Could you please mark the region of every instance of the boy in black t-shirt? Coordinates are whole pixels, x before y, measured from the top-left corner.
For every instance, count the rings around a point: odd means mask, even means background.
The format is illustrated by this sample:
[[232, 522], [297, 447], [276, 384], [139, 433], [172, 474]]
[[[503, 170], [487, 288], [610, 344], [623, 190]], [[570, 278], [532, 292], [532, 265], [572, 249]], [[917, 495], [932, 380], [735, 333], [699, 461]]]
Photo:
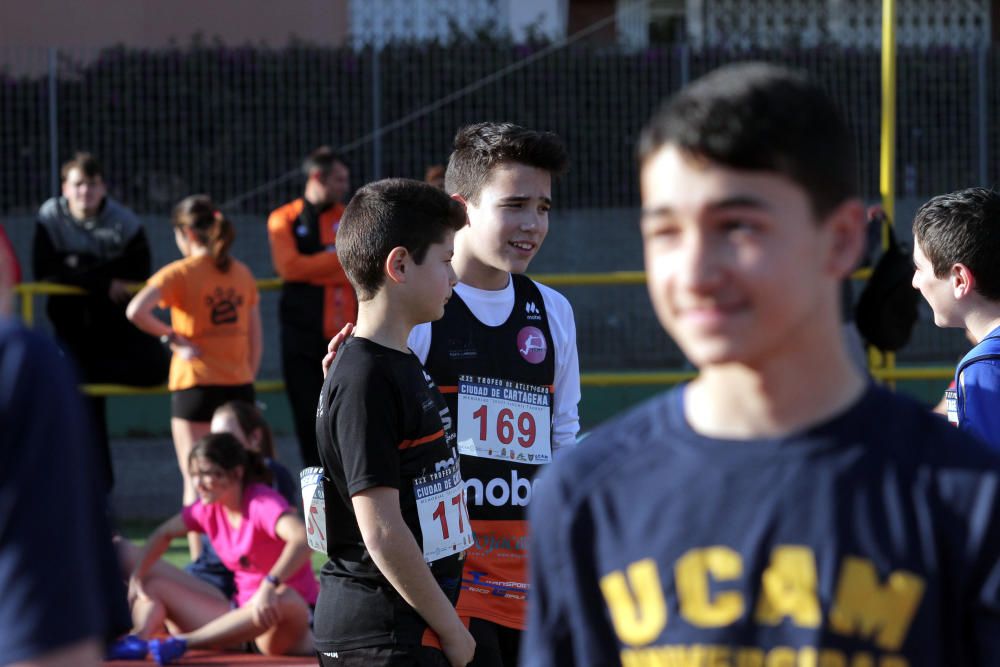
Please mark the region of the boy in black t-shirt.
[[700, 372], [695, 380], [652, 399], [593, 431], [585, 443], [551, 465], [536, 487], [531, 507], [531, 599], [522, 656], [527, 667], [558, 665], [867, 666], [1000, 665], [1000, 463], [995, 455], [915, 402], [870, 384], [846, 352], [838, 315], [840, 284], [855, 265], [864, 241], [864, 208], [857, 195], [854, 139], [829, 98], [803, 75], [771, 65], [749, 63], [721, 68], [680, 91], [645, 127], [639, 145], [643, 243], [649, 291], [657, 318]]
[[463, 208], [439, 189], [416, 181], [390, 179], [369, 184], [357, 192], [344, 213], [338, 235], [338, 252], [343, 266], [359, 297], [359, 314], [353, 337], [344, 344], [324, 383], [317, 414], [318, 451], [327, 475], [324, 487], [328, 562], [323, 567], [315, 623], [316, 643], [322, 665], [465, 665], [473, 656], [475, 643], [453, 609], [460, 583], [463, 553], [474, 541], [466, 509], [451, 420], [442, 397], [406, 344], [413, 325], [440, 318], [457, 278], [451, 266], [454, 232], [466, 222]]

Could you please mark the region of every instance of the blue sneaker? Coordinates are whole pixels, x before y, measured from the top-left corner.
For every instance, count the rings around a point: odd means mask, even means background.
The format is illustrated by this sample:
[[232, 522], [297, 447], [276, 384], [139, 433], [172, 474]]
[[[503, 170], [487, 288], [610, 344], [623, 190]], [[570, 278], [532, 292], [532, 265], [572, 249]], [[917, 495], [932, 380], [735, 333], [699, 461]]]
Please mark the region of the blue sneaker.
[[169, 637], [165, 639], [154, 639], [149, 642], [149, 650], [158, 665], [166, 665], [182, 657], [186, 651], [187, 647], [186, 640], [174, 637]]
[[118, 639], [107, 649], [106, 660], [144, 660], [148, 652], [148, 647], [146, 641], [134, 635], [128, 635]]

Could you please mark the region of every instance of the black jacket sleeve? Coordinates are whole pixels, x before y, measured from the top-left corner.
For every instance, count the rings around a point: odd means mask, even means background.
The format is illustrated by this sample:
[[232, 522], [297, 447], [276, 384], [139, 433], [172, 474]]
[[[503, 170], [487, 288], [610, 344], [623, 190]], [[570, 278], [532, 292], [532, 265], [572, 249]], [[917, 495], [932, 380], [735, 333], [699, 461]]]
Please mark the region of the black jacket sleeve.
[[140, 229], [127, 244], [123, 252], [113, 259], [101, 261], [89, 256], [78, 257], [77, 265], [71, 266], [66, 262], [68, 254], [57, 249], [43, 225], [37, 223], [33, 247], [33, 269], [36, 280], [79, 286], [93, 295], [107, 294], [111, 279], [118, 279], [137, 282], [146, 280], [151, 272], [151, 251], [144, 229]]

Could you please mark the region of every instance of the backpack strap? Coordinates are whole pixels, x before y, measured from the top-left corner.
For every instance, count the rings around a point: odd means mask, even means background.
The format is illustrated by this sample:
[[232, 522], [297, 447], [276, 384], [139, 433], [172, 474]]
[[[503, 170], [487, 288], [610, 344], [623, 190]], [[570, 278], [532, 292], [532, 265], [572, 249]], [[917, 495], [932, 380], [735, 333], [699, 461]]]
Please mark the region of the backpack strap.
[[[1000, 360], [1000, 352], [981, 354], [964, 361], [960, 364], [956, 370], [955, 377], [956, 405], [959, 424], [965, 415], [964, 404], [964, 392], [960, 391], [962, 389], [961, 376], [964, 370], [971, 365], [980, 361], [989, 360]], [[990, 340], [1000, 340], [1000, 335], [985, 337], [980, 343]]]

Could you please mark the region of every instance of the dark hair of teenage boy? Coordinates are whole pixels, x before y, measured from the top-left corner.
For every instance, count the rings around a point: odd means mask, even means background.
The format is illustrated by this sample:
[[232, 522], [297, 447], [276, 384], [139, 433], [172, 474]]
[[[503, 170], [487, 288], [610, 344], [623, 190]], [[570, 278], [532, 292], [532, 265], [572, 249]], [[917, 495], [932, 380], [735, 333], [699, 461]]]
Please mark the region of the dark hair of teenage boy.
[[494, 168], [505, 163], [517, 163], [544, 170], [557, 177], [566, 171], [569, 161], [565, 146], [558, 136], [551, 132], [531, 130], [508, 122], [483, 122], [465, 126], [458, 131], [454, 140], [454, 148], [449, 160], [445, 177], [445, 190], [449, 193], [460, 195], [464, 200], [478, 203], [480, 190], [488, 181]]
[[735, 664], [995, 664], [1000, 654], [997, 643], [1000, 563], [1000, 525], [997, 521], [1000, 459], [931, 414], [921, 404], [872, 384], [849, 358], [839, 327], [839, 285], [856, 263], [864, 242], [864, 208], [857, 194], [851, 134], [822, 89], [803, 75], [773, 64], [727, 65], [684, 88], [649, 121], [640, 139], [641, 225], [649, 294], [659, 321], [700, 373], [695, 379], [661, 394], [594, 430], [582, 446], [556, 461], [536, 487], [532, 508], [532, 593], [523, 665], [632, 665], [707, 660]]

